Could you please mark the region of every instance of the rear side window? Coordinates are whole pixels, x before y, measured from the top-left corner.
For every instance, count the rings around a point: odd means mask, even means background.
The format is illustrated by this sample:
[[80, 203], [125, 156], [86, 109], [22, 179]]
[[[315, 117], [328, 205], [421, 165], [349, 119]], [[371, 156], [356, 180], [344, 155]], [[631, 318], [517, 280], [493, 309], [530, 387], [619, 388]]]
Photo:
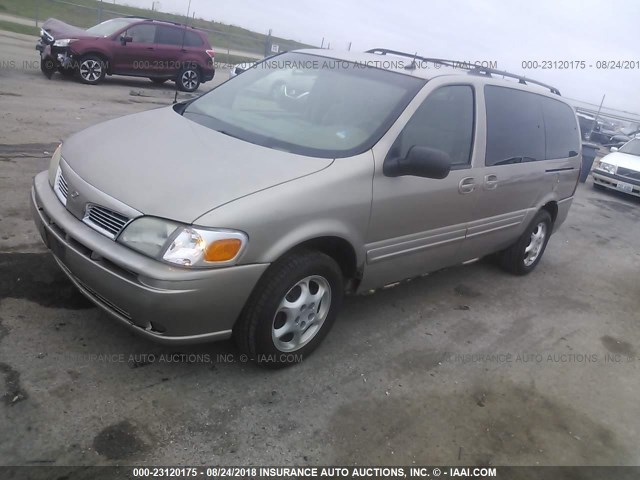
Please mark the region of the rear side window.
[[186, 33], [185, 40], [185, 45], [188, 46], [201, 46], [203, 45], [203, 41], [201, 37], [196, 33], [191, 31], [187, 31]]
[[544, 127], [539, 95], [508, 88], [487, 85], [484, 90], [485, 94], [487, 125], [487, 142], [485, 164], [490, 166], [542, 160], [546, 159]]
[[391, 150], [390, 155], [404, 158], [413, 146], [424, 146], [444, 151], [450, 156], [453, 166], [464, 166], [470, 164], [473, 134], [474, 116], [474, 96], [472, 87], [464, 85], [443, 86], [430, 94], [416, 111], [405, 127]]
[[546, 138], [546, 159], [557, 159], [570, 157], [578, 155], [580, 147], [578, 129], [574, 112], [571, 107], [559, 101], [546, 97], [540, 96], [544, 121]]
[[170, 27], [162, 26], [158, 26], [157, 29], [156, 39], [156, 43], [160, 44], [169, 45], [181, 46], [182, 42], [183, 32], [179, 29]]

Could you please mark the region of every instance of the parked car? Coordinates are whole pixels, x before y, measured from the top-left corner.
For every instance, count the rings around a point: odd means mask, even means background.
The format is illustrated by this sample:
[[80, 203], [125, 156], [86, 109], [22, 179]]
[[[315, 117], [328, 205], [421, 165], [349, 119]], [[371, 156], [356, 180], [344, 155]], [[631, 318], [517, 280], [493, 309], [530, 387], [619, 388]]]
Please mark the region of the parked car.
[[[539, 263], [552, 233], [565, 221], [576, 189], [581, 160], [579, 127], [574, 111], [552, 87], [550, 93], [528, 79], [491, 69], [463, 71], [459, 68], [409, 70], [394, 62], [381, 61], [382, 54], [305, 50], [283, 54], [270, 67], [250, 69], [195, 100], [98, 124], [68, 138], [53, 155], [49, 170], [35, 176], [32, 192], [33, 216], [43, 239], [58, 263], [80, 291], [117, 320], [148, 338], [171, 344], [202, 342], [234, 337], [241, 349], [254, 359], [278, 365], [292, 363], [316, 348], [335, 321], [344, 293], [359, 293], [495, 253], [506, 270], [518, 275], [529, 274]], [[285, 70], [301, 70], [315, 80], [309, 94], [286, 101], [255, 98], [254, 86]]]
[[147, 77], [156, 83], [174, 80], [182, 91], [193, 92], [203, 83], [212, 80], [214, 76], [214, 52], [205, 33], [196, 29], [179, 24], [140, 18], [115, 18], [85, 30], [67, 24], [55, 19], [49, 19], [44, 23], [36, 49], [40, 51], [42, 70], [49, 78], [56, 69], [65, 76], [77, 76], [82, 82], [93, 85], [99, 83], [108, 75], [121, 75]]
[[618, 190], [635, 196], [640, 196], [640, 139], [635, 138], [623, 145], [620, 149], [612, 148], [612, 152], [604, 157], [592, 172], [595, 188]]
[[611, 136], [607, 145], [605, 145], [611, 148], [620, 148], [632, 138], [628, 136], [623, 134], [616, 134], [612, 136]]
[[[316, 77], [312, 72], [310, 73], [303, 69], [295, 68], [290, 69], [281, 69], [266, 76], [252, 85], [251, 91], [258, 96], [269, 97], [274, 100], [292, 98], [297, 98], [308, 94], [312, 87]], [[230, 72], [230, 79], [252, 68], [272, 68], [272, 62], [278, 62], [278, 60], [270, 60], [270, 57], [262, 61], [250, 63], [242, 63], [235, 66]]]
[[231, 68], [229, 74], [230, 78], [231, 78], [238, 75], [251, 68], [255, 66], [257, 62], [246, 62], [238, 64], [237, 64]]

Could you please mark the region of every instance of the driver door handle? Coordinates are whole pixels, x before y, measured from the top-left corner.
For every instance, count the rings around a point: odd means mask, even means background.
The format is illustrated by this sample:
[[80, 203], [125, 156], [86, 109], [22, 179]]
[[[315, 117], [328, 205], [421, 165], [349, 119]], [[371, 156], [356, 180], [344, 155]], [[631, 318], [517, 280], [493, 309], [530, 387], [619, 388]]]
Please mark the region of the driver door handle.
[[476, 186], [475, 179], [472, 177], [466, 177], [459, 181], [458, 190], [460, 194], [467, 194], [471, 193], [475, 190]]

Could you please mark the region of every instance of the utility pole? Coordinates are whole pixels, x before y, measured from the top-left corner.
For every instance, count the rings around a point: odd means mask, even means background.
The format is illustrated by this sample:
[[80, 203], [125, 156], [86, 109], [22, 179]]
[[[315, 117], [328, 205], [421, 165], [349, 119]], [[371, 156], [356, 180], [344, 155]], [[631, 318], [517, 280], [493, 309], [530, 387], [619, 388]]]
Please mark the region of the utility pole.
[[600, 115], [601, 109], [606, 95], [603, 94], [603, 96], [596, 115], [593, 123], [587, 140], [591, 140], [591, 137], [594, 130], [597, 125], [598, 119]]
[[264, 56], [265, 58], [269, 56], [270, 54], [271, 43], [272, 29], [269, 29], [269, 31], [267, 37], [265, 41], [265, 45]]

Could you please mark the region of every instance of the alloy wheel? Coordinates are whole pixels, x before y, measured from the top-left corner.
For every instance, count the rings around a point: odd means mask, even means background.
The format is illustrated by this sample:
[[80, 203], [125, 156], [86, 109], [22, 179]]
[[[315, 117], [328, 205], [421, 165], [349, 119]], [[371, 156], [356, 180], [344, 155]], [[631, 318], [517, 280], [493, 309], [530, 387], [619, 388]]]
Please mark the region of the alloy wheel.
[[277, 349], [283, 352], [290, 352], [298, 350], [310, 342], [321, 329], [330, 309], [331, 303], [331, 288], [329, 283], [324, 277], [317, 275], [312, 275], [301, 280], [291, 287], [281, 300], [274, 316], [272, 324], [272, 340]]
[[524, 264], [528, 267], [534, 263], [539, 256], [543, 248], [545, 242], [547, 231], [547, 224], [541, 221], [532, 232], [530, 237], [530, 241], [525, 250]]
[[87, 59], [81, 63], [79, 71], [81, 76], [85, 81], [90, 82], [94, 82], [98, 80], [102, 75], [102, 66], [100, 62], [92, 59]]
[[198, 85], [198, 73], [193, 70], [186, 70], [181, 77], [181, 82], [184, 88], [190, 91], [195, 89]]

